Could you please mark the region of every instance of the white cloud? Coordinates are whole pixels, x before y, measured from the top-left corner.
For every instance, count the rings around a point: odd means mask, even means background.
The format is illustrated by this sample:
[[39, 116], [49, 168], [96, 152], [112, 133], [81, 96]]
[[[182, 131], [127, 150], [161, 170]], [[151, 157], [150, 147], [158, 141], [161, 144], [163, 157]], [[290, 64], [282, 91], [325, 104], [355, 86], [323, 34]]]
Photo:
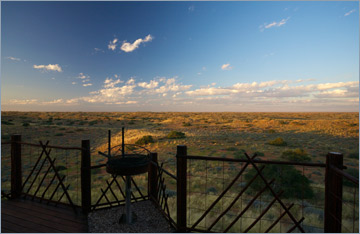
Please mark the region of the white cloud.
[[176, 83], [176, 77], [172, 78], [170, 78], [168, 79], [164, 78], [160, 78], [159, 81], [165, 84], [154, 90], [155, 92], [156, 93], [161, 94], [169, 92], [175, 92], [187, 90], [191, 88], [193, 86], [191, 85], [184, 85]]
[[47, 102], [42, 103], [44, 104], [57, 104], [64, 103], [64, 100], [62, 99], [55, 99], [55, 100]]
[[11, 99], [10, 101], [9, 99], [9, 104], [20, 105], [35, 104], [39, 103], [40, 102], [36, 99], [21, 99], [23, 100], [15, 99]]
[[76, 82], [72, 82], [73, 85], [78, 84]]
[[344, 16], [348, 16], [357, 10], [353, 9], [352, 10], [344, 14]]
[[193, 91], [187, 91], [186, 94], [190, 96], [203, 96], [220, 95], [229, 95], [229, 94], [238, 92], [237, 90], [225, 88], [219, 88], [211, 87], [209, 88], [205, 88], [197, 89]]
[[282, 20], [278, 22], [274, 21], [275, 22], [269, 23], [270, 24], [265, 23], [259, 27], [260, 29], [260, 31], [264, 31], [264, 29], [268, 29], [274, 27], [279, 27], [285, 25], [290, 18], [289, 16], [287, 19], [282, 19]]
[[116, 104], [119, 105], [128, 104], [126, 105], [132, 104], [136, 104], [139, 102], [137, 101], [127, 101], [125, 102], [116, 102], [112, 104]]
[[88, 84], [83, 84], [84, 87], [91, 86], [93, 85], [90, 83], [86, 83]]
[[8, 56], [10, 57], [6, 57], [7, 59], [15, 61], [21, 61], [21, 59], [19, 58]]
[[106, 80], [104, 82], [104, 88], [114, 88], [115, 86], [116, 85], [120, 83], [122, 83], [124, 82], [119, 79], [115, 80], [114, 80], [110, 78], [106, 78]]
[[138, 86], [143, 88], [150, 89], [156, 88], [158, 85], [160, 83], [154, 80], [152, 80], [148, 83], [144, 82], [138, 83]]
[[[103, 50], [99, 48], [94, 48], [95, 52], [100, 52], [104, 53], [104, 50]], [[111, 42], [110, 41], [110, 43], [111, 43]], [[109, 49], [110, 49], [110, 48], [109, 47]], [[115, 48], [114, 47], [114, 49], [115, 49]]]
[[194, 5], [190, 5], [192, 6], [189, 6], [188, 10], [189, 12], [193, 12], [195, 10], [195, 6]]
[[116, 44], [118, 40], [116, 37], [114, 40], [113, 38], [113, 40], [109, 42], [108, 47], [108, 49], [113, 50], [115, 50], [117, 45]]
[[85, 73], [79, 73], [78, 77], [76, 78], [81, 79], [86, 79], [91, 78], [89, 76], [84, 74]]
[[345, 87], [357, 87], [359, 83], [360, 82], [354, 81], [352, 82], [344, 82], [330, 83], [326, 83], [317, 85], [317, 89], [319, 90], [323, 90], [336, 88]]
[[131, 52], [138, 48], [141, 43], [143, 43], [147, 42], [152, 41], [153, 37], [149, 34], [143, 39], [140, 38], [134, 41], [132, 44], [128, 42], [124, 41], [120, 48], [123, 51], [129, 53], [127, 52]]
[[38, 69], [46, 70], [51, 71], [55, 71], [62, 72], [62, 68], [57, 64], [51, 64], [47, 65], [33, 65], [33, 68]]
[[135, 83], [135, 79], [133, 78], [131, 78], [125, 83], [129, 85], [134, 85]]
[[221, 67], [222, 70], [230, 70], [233, 68], [229, 65], [231, 64], [223, 64]]

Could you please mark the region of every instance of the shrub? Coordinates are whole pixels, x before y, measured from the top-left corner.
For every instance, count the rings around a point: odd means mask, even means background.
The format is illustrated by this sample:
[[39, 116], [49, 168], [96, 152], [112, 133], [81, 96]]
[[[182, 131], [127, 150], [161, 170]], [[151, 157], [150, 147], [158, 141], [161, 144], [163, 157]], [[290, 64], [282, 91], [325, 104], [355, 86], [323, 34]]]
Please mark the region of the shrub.
[[310, 157], [305, 150], [298, 148], [294, 150], [287, 150], [282, 153], [282, 158], [292, 161], [297, 162], [302, 162], [311, 161], [311, 159]]
[[[359, 179], [359, 170], [355, 168], [349, 168], [344, 171], [346, 173], [347, 173], [356, 178]], [[345, 178], [343, 178], [343, 185], [345, 186], [352, 187], [356, 187], [359, 185], [356, 185], [347, 179]]]
[[270, 146], [271, 145], [280, 146], [285, 146], [288, 144], [282, 139], [284, 138], [279, 137], [275, 139], [271, 141], [269, 141]]
[[235, 147], [230, 147], [225, 150], [229, 151], [236, 151], [238, 149]]
[[186, 127], [191, 126], [193, 125], [191, 123], [184, 122], [183, 121], [182, 126]]
[[154, 143], [154, 141], [151, 135], [148, 135], [144, 136], [136, 141], [135, 144], [142, 145], [148, 144], [150, 143]]
[[57, 133], [57, 134], [54, 135], [56, 136], [63, 136], [65, 134], [61, 133]]
[[[302, 199], [300, 198], [308, 199], [313, 198], [314, 194], [313, 190], [310, 186], [310, 180], [304, 176], [303, 176], [301, 172], [297, 170], [294, 166], [289, 165], [285, 165], [267, 164], [262, 173], [269, 182], [273, 178], [275, 179], [274, 184], [270, 185], [277, 194], [280, 190], [284, 191], [282, 198], [295, 198]], [[258, 176], [248, 189], [248, 194], [255, 193], [262, 189], [265, 185], [262, 179]], [[245, 179], [248, 183], [258, 172], [253, 168], [251, 168], [245, 176]], [[267, 190], [269, 195], [270, 190]]]
[[30, 125], [29, 123], [25, 122], [22, 124], [22, 126], [27, 127]]
[[66, 167], [62, 165], [59, 165], [54, 168], [59, 172], [60, 171], [67, 170], [67, 167]]
[[280, 119], [279, 124], [288, 124], [289, 122], [282, 120], [281, 121]]
[[170, 197], [176, 196], [177, 192], [173, 190], [167, 189], [165, 190], [165, 194], [169, 196]]
[[215, 194], [217, 193], [217, 189], [215, 187], [211, 187], [207, 189], [206, 192], [208, 194], [212, 193]]
[[186, 134], [181, 132], [175, 131], [171, 131], [167, 136], [168, 139], [176, 139], [183, 138], [187, 137], [184, 135]]
[[7, 121], [2, 120], [1, 123], [1, 124], [8, 125], [14, 125], [14, 123], [11, 123]]
[[98, 121], [96, 120], [92, 120], [94, 121], [90, 121], [89, 124], [91, 126], [97, 124]]
[[264, 156], [264, 153], [257, 151], [254, 153], [258, 155], [256, 156], [261, 156], [259, 157]]
[[239, 149], [241, 150], [234, 153], [234, 158], [237, 159], [246, 159], [246, 156], [244, 154], [246, 151], [243, 149]]
[[349, 153], [348, 157], [350, 158], [357, 159], [358, 161], [359, 157], [359, 152], [351, 152], [353, 153]]
[[4, 140], [10, 140], [10, 138], [11, 138], [9, 134], [5, 133], [4, 133], [2, 134], [1, 135], [1, 139]]

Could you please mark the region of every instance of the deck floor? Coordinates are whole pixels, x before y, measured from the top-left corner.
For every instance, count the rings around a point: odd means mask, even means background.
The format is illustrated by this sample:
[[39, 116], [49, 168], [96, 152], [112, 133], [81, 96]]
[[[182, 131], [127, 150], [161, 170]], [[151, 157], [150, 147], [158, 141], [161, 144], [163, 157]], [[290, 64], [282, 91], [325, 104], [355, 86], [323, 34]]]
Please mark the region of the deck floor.
[[14, 233], [14, 232], [27, 233], [53, 233], [57, 232], [68, 233], [84, 233], [88, 232], [87, 218], [79, 212], [77, 215], [71, 207], [62, 207], [51, 205], [40, 204], [39, 202], [34, 202], [27, 200], [16, 199], [14, 200], [3, 200], [1, 203], [1, 232]]

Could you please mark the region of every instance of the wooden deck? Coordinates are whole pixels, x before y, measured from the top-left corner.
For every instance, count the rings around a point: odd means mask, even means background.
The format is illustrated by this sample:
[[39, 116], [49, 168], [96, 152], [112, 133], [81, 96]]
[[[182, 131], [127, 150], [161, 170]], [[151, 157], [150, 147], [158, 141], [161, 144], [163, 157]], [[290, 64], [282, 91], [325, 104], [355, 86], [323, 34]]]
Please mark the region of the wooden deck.
[[63, 206], [63, 207], [42, 204], [26, 200], [14, 199], [16, 200], [3, 200], [1, 203], [1, 232], [10, 233], [18, 232], [23, 233], [53, 233], [57, 232], [68, 233], [88, 233], [87, 218], [79, 212], [76, 214], [72, 208]]

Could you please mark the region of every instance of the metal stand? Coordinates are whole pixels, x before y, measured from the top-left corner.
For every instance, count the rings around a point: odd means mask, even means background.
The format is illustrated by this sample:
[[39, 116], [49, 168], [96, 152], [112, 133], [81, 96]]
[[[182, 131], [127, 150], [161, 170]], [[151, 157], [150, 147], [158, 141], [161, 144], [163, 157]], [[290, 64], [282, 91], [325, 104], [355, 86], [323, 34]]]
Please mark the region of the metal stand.
[[125, 206], [126, 210], [126, 223], [128, 224], [132, 223], [131, 205], [131, 176], [126, 176], [126, 202]]

